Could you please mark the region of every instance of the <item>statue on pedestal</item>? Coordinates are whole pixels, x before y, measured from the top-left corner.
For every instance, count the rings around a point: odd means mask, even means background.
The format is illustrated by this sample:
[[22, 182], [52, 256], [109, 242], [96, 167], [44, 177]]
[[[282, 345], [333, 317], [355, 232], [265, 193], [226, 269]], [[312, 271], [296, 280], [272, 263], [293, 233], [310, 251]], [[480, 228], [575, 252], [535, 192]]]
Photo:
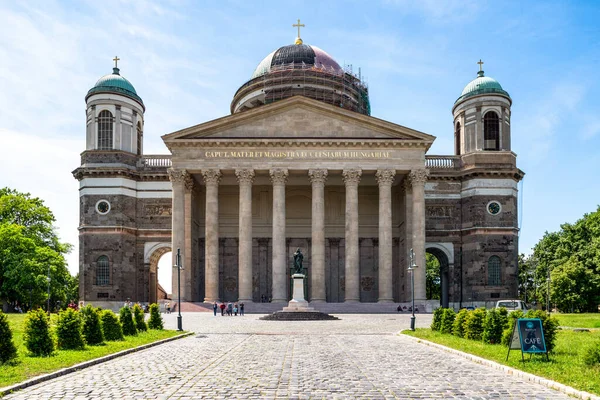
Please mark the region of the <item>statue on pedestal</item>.
[[299, 247], [294, 254], [293, 256], [294, 264], [294, 270], [295, 274], [302, 274], [303, 272], [303, 255]]

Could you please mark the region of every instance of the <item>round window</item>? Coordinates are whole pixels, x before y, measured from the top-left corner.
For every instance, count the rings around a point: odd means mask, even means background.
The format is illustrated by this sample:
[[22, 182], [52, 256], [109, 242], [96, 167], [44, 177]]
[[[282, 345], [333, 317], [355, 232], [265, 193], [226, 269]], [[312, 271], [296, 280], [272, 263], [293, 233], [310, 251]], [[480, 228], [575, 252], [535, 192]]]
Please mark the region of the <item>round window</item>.
[[488, 213], [489, 213], [492, 215], [496, 215], [500, 213], [501, 211], [501, 206], [499, 202], [496, 201], [492, 201], [488, 203], [487, 208]]
[[96, 209], [98, 213], [103, 215], [108, 213], [109, 212], [111, 207], [109, 202], [105, 200], [101, 200], [96, 203]]

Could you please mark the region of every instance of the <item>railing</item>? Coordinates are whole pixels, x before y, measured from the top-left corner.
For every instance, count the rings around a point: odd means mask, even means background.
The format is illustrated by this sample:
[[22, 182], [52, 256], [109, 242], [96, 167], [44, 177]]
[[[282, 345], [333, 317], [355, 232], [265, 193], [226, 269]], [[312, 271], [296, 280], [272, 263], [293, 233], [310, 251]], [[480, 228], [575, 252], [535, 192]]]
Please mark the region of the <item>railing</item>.
[[170, 155], [144, 155], [140, 161], [141, 165], [139, 166], [146, 168], [166, 168], [171, 167], [172, 164]]
[[460, 156], [438, 156], [432, 155], [430, 156], [426, 156], [426, 167], [432, 169], [460, 169]]

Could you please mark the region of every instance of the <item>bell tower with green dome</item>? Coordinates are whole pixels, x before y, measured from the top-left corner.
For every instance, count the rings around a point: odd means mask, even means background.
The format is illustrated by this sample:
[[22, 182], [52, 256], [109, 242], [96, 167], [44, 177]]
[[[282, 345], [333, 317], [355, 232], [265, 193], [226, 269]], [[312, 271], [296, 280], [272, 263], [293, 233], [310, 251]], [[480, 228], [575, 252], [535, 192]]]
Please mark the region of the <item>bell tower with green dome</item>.
[[495, 79], [485, 76], [482, 67], [483, 63], [480, 59], [478, 63], [480, 67], [476, 78], [466, 85], [460, 96], [456, 101], [453, 108], [455, 143], [455, 155], [461, 155], [479, 151], [511, 151], [510, 128], [510, 117], [512, 100], [509, 95]]
[[131, 83], [121, 75], [117, 63], [120, 58], [114, 57], [115, 65], [112, 73], [101, 77], [88, 92], [85, 98], [87, 107], [86, 144], [86, 150], [111, 151], [119, 151], [141, 155], [143, 147], [143, 132], [145, 107], [142, 100]]

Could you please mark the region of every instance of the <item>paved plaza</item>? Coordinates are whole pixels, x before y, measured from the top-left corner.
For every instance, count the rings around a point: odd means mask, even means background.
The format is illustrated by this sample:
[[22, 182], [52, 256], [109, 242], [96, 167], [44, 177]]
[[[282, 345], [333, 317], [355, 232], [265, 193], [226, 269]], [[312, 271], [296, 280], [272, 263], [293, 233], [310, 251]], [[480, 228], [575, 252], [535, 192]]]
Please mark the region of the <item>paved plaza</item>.
[[[206, 399], [341, 399], [354, 398], [377, 399], [444, 398], [502, 399], [513, 398], [566, 399], [566, 395], [417, 342], [396, 333], [409, 325], [409, 315], [339, 315], [340, 321], [296, 322], [260, 321], [258, 315], [247, 315], [243, 317], [213, 317], [212, 313], [188, 313], [183, 316], [184, 328], [196, 332], [193, 336], [158, 346], [79, 371], [26, 389], [5, 398], [10, 399]], [[417, 315], [417, 326], [427, 326], [431, 320], [431, 315]], [[168, 329], [176, 327], [176, 314], [164, 315]]]

